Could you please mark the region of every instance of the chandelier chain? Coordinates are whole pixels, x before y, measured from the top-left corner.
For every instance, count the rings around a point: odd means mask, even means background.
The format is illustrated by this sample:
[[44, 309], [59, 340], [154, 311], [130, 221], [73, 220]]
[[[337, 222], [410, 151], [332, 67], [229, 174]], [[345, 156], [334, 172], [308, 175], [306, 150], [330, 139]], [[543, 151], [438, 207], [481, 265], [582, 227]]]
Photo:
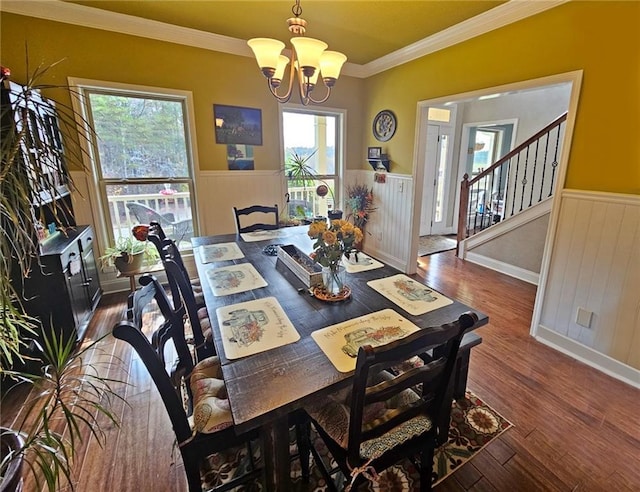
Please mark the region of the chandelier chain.
[[296, 0], [295, 4], [292, 7], [292, 12], [295, 17], [300, 17], [302, 14], [302, 9], [300, 4], [300, 0]]

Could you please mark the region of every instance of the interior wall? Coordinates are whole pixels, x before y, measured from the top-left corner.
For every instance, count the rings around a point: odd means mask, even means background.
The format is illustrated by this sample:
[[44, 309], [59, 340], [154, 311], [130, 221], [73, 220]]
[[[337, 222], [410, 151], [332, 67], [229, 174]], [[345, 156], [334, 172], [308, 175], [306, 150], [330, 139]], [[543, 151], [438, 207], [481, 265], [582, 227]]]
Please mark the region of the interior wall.
[[547, 214], [491, 240], [471, 250], [475, 253], [530, 272], [540, 273], [542, 259], [549, 221], [549, 215]]
[[571, 84], [560, 84], [509, 94], [493, 99], [471, 101], [461, 103], [464, 107], [462, 124], [496, 121], [517, 118], [518, 120], [514, 146], [518, 145], [554, 120], [568, 109], [571, 92]]
[[[384, 147], [392, 159], [392, 172], [408, 174], [412, 173], [417, 102], [470, 91], [577, 70], [585, 70], [567, 174], [566, 185], [570, 188], [640, 194], [640, 146], [636, 137], [640, 132], [640, 67], [640, 2], [613, 1], [609, 2], [570, 2], [379, 74], [365, 81], [366, 100], [365, 121], [370, 122], [378, 111], [390, 108], [398, 117], [397, 133]], [[602, 125], [602, 114], [606, 105], [607, 121], [615, 121], [616, 125]], [[369, 131], [363, 145], [375, 145], [375, 140]], [[617, 142], [613, 146], [592, 144], [601, 141]], [[609, 104], [612, 93], [622, 104]], [[607, 173], [600, 172], [602, 162], [607, 162]]]
[[[640, 254], [640, 196], [565, 190], [560, 198], [562, 202], [557, 233], [554, 242], [550, 271], [544, 292], [537, 333], [538, 339], [576, 356], [586, 362], [640, 387]], [[590, 314], [585, 322], [578, 323], [577, 316], [579, 308]]]
[[[40, 64], [46, 66], [59, 62], [42, 77], [41, 83], [66, 85], [68, 76], [122, 83], [192, 91], [194, 100], [198, 157], [201, 171], [227, 171], [226, 145], [215, 143], [213, 115], [213, 104], [235, 105], [260, 109], [262, 114], [263, 146], [254, 146], [255, 170], [274, 170], [280, 168], [280, 138], [277, 102], [269, 92], [266, 80], [262, 75], [254, 59], [149, 39], [2, 12], [0, 19], [0, 40], [2, 48], [2, 64], [11, 68], [13, 81], [24, 83], [27, 79], [27, 62], [31, 73]], [[360, 166], [362, 159], [361, 143], [362, 125], [362, 79], [343, 76], [337, 82], [327, 105], [347, 110], [346, 135], [354, 135], [346, 141], [347, 166]], [[53, 96], [69, 106], [70, 102], [67, 94], [58, 93]], [[290, 102], [298, 102], [294, 96]]]

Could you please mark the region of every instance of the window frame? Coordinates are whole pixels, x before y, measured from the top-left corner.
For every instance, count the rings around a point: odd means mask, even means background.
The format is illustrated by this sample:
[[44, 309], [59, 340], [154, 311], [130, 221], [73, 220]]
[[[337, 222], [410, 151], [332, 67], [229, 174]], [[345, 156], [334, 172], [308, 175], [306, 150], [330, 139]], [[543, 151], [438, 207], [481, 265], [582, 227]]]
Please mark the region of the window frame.
[[134, 182], [143, 184], [174, 183], [186, 183], [190, 185], [191, 195], [191, 207], [194, 237], [199, 234], [198, 193], [196, 177], [199, 171], [196, 134], [195, 115], [192, 92], [188, 91], [88, 79], [69, 77], [68, 84], [72, 92], [72, 105], [78, 116], [77, 123], [87, 137], [80, 141], [85, 174], [88, 182], [87, 186], [95, 232], [98, 237], [99, 250], [102, 255], [107, 245], [114, 244], [113, 229], [109, 215], [108, 201], [106, 187], [115, 183], [122, 183], [122, 180], [104, 179], [100, 169], [97, 143], [88, 128], [91, 121], [88, 93], [96, 93], [162, 99], [182, 102], [186, 150], [188, 162], [187, 167], [189, 177], [172, 179], [162, 178], [143, 178]]
[[288, 103], [279, 105], [279, 109], [280, 147], [280, 169], [283, 175], [282, 186], [286, 193], [288, 193], [289, 187], [289, 181], [285, 171], [286, 151], [284, 139], [284, 112], [286, 112], [336, 117], [335, 142], [335, 175], [317, 175], [317, 180], [334, 179], [334, 189], [335, 201], [333, 205], [333, 210], [343, 210], [343, 203], [346, 162], [346, 134], [345, 130], [347, 122], [347, 110], [340, 108], [322, 107]]

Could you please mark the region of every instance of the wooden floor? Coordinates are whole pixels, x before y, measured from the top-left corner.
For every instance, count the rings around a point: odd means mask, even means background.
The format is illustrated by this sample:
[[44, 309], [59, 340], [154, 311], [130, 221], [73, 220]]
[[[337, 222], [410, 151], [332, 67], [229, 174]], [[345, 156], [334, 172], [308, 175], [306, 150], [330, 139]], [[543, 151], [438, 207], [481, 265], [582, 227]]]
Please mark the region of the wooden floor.
[[[484, 343], [473, 349], [468, 387], [515, 425], [437, 487], [437, 491], [640, 491], [640, 391], [613, 379], [535, 341], [528, 335], [536, 287], [458, 259], [452, 251], [419, 259], [419, 271], [433, 288], [487, 313], [491, 319], [489, 325], [478, 330]], [[142, 365], [124, 343], [109, 337], [103, 347], [120, 366], [111, 375], [129, 382], [120, 388], [128, 404], [118, 403], [115, 408], [121, 419], [121, 428], [109, 427], [105, 447], [101, 449], [93, 438], [88, 440], [77, 461], [77, 491], [157, 492], [186, 490], [180, 457], [173, 448], [173, 435], [163, 407]], [[104, 296], [88, 332], [89, 339], [108, 332], [123, 313], [125, 294]], [[3, 406], [2, 423], [12, 422], [11, 404]]]

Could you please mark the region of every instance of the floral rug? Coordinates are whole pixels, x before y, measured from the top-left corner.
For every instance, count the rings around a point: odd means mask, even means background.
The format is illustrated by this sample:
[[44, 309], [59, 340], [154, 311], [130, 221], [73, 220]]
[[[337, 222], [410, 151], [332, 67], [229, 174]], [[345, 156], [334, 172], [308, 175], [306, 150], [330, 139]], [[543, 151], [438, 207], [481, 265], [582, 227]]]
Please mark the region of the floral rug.
[[418, 256], [425, 256], [437, 253], [451, 250], [456, 248], [457, 241], [454, 235], [447, 236], [437, 235], [433, 235], [429, 236], [421, 236], [419, 239]]
[[[435, 451], [433, 468], [433, 484], [437, 484], [469, 460], [490, 442], [513, 425], [471, 392], [467, 392], [465, 399], [454, 402], [451, 414], [451, 422], [448, 442]], [[381, 473], [378, 483], [363, 484], [358, 490], [373, 492], [411, 492], [419, 490], [419, 475], [412, 462], [406, 461]], [[238, 467], [242, 468], [247, 463], [245, 448], [227, 454], [223, 459], [220, 454], [210, 456], [208, 469], [204, 475], [204, 483], [209, 489], [219, 480], [226, 481], [236, 473]], [[300, 464], [296, 458], [291, 465], [293, 486], [290, 490], [300, 492], [324, 492], [328, 490], [327, 486], [311, 456], [311, 475], [309, 483], [303, 483], [301, 475]], [[316, 447], [323, 458], [330, 459], [328, 452], [321, 439], [312, 431]], [[259, 491], [263, 490], [259, 482], [251, 485], [236, 488], [235, 491]], [[296, 450], [292, 432], [291, 453], [295, 454]], [[259, 446], [254, 445], [254, 454], [258, 460]]]

